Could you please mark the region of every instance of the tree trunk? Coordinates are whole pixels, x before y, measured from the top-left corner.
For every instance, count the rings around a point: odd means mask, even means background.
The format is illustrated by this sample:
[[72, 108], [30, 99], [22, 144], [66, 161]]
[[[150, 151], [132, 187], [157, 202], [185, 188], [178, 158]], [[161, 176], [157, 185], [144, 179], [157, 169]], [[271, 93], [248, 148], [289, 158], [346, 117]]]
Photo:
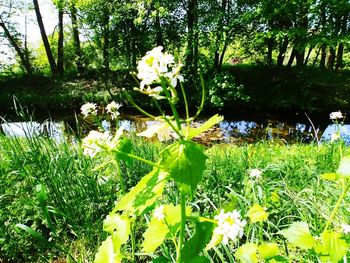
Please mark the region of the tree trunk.
[[335, 61], [336, 52], [335, 48], [331, 46], [330, 48], [329, 55], [328, 59], [327, 64], [328, 69], [333, 70]]
[[157, 9], [156, 18], [155, 24], [156, 30], [156, 36], [157, 46], [161, 46], [164, 47], [163, 37], [162, 32], [160, 19], [159, 15], [159, 11]]
[[32, 67], [30, 63], [28, 58], [25, 53], [21, 48], [18, 43], [16, 39], [10, 32], [4, 22], [0, 19], [0, 27], [3, 28], [5, 35], [8, 39], [11, 45], [16, 51], [19, 57], [20, 57], [21, 63], [28, 75], [32, 75], [33, 71], [32, 72]]
[[272, 65], [272, 60], [273, 44], [273, 40], [272, 38], [268, 38], [267, 41], [267, 65], [270, 66]]
[[63, 75], [64, 71], [64, 46], [63, 48], [64, 40], [64, 34], [63, 29], [64, 31], [63, 24], [63, 9], [61, 8], [59, 8], [58, 15], [58, 21], [59, 33], [58, 37], [57, 56], [57, 70], [60, 75]]
[[322, 44], [321, 49], [320, 67], [322, 69], [326, 68], [325, 67], [326, 61], [327, 49], [326, 44]]
[[75, 63], [79, 74], [84, 74], [83, 59], [81, 47], [79, 35], [78, 23], [77, 18], [77, 11], [75, 6], [73, 2], [70, 6], [71, 19], [72, 25], [73, 38], [74, 40], [75, 54], [76, 58], [75, 59]]
[[312, 51], [314, 47], [315, 46], [310, 46], [306, 57], [304, 62], [304, 66], [307, 66], [308, 62], [309, 59]]
[[[337, 70], [340, 69], [342, 69], [344, 65], [343, 64], [343, 59], [344, 45], [343, 43], [339, 43], [338, 48], [337, 56], [336, 61], [336, 66], [335, 66]], [[347, 25], [349, 14], [350, 13], [346, 13], [343, 17], [342, 21], [341, 30], [341, 34], [344, 38], [346, 36], [347, 30]]]
[[42, 39], [45, 49], [46, 53], [49, 63], [51, 71], [52, 74], [55, 75], [57, 74], [57, 66], [54, 59], [53, 55], [47, 36], [43, 22], [38, 2], [37, 0], [33, 0], [34, 7], [41, 35]]
[[289, 68], [292, 66], [294, 59], [296, 55], [296, 51], [294, 47], [293, 47], [290, 57], [288, 61], [287, 66]]
[[198, 32], [197, 28], [198, 20], [198, 16], [197, 12], [198, 4], [197, 0], [188, 0], [187, 21], [188, 32], [187, 37], [187, 41], [186, 60], [185, 58], [186, 63], [186, 67], [190, 74], [196, 74], [197, 70], [198, 48]]
[[287, 50], [289, 40], [288, 42], [288, 36], [285, 36], [283, 39], [283, 40], [279, 47], [279, 53], [277, 59], [277, 66], [281, 67], [282, 65], [283, 67], [283, 64], [285, 56], [285, 53]]
[[109, 73], [110, 69], [109, 65], [110, 63], [109, 50], [109, 42], [110, 33], [109, 22], [110, 18], [109, 11], [107, 7], [105, 7], [103, 14], [104, 18], [103, 25], [103, 34], [102, 32], [103, 44], [102, 50], [103, 56], [103, 66], [106, 77]]
[[313, 67], [315, 67], [317, 61], [321, 50], [322, 48], [321, 46], [318, 50], [316, 55], [313, 61], [312, 66]]

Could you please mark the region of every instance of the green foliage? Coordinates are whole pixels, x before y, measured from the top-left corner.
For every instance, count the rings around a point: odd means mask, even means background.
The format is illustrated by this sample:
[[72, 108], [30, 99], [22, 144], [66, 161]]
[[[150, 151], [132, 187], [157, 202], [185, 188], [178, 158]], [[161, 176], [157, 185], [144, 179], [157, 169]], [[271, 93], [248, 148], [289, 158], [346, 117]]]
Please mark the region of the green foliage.
[[193, 195], [196, 189], [198, 183], [201, 181], [203, 173], [205, 169], [205, 162], [207, 158], [204, 152], [203, 147], [193, 142], [187, 141], [181, 141], [167, 147], [161, 154], [161, 164], [164, 170], [168, 172], [170, 177], [175, 180], [175, 182], [179, 184], [180, 188], [187, 193]]
[[308, 224], [305, 222], [295, 222], [291, 224], [289, 228], [281, 231], [279, 233], [285, 237], [290, 243], [303, 249], [310, 249], [314, 247], [315, 243], [316, 242], [314, 238], [311, 234], [309, 230]]

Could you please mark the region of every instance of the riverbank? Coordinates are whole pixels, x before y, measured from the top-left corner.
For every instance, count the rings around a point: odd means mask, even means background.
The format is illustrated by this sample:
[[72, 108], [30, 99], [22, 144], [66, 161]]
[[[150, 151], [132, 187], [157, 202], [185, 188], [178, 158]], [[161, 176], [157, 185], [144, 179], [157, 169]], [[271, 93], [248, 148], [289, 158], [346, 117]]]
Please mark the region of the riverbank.
[[[350, 71], [337, 72], [308, 68], [302, 71], [287, 68], [265, 67], [247, 65], [225, 66], [220, 73], [207, 72], [204, 76], [206, 80], [207, 98], [205, 107], [207, 112], [217, 112], [230, 115], [234, 112], [241, 114], [248, 112], [255, 114], [272, 114], [276, 113], [289, 114], [293, 113], [324, 114], [335, 110], [350, 111]], [[102, 104], [106, 104], [112, 100], [122, 101], [127, 104], [120, 92], [122, 88], [132, 90], [135, 83], [128, 70], [122, 70], [110, 73], [110, 80], [103, 80], [95, 71], [85, 77], [67, 76], [59, 78], [52, 78], [43, 76], [25, 77], [0, 77], [0, 114], [8, 113], [14, 110], [14, 99], [30, 111], [59, 111], [77, 109], [84, 103], [90, 101]], [[200, 93], [199, 89], [188, 93], [194, 109]], [[149, 105], [144, 102], [142, 95], [135, 93], [134, 99], [148, 109]]]

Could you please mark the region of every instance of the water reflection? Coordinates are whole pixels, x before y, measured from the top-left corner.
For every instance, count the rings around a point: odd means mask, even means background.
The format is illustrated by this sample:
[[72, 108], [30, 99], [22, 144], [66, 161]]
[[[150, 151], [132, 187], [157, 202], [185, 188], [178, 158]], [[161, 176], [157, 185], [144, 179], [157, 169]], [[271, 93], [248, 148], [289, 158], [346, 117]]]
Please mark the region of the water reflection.
[[[261, 140], [281, 140], [289, 143], [298, 142], [309, 142], [315, 139], [316, 134], [319, 139], [323, 131], [319, 125], [314, 130], [310, 124], [281, 122], [273, 120], [257, 121], [243, 121], [245, 120], [231, 121], [225, 120], [213, 128], [193, 139], [199, 142], [208, 145], [215, 143], [234, 143], [238, 144], [245, 143], [252, 143]], [[43, 135], [53, 138], [57, 141], [62, 141], [67, 134], [65, 128], [65, 122], [61, 121], [50, 121], [38, 122], [34, 121], [32, 122], [5, 122], [1, 124], [1, 129], [4, 134], [8, 136], [26, 137]], [[160, 123], [158, 121], [130, 116], [132, 118], [119, 121], [119, 126], [123, 126], [128, 132], [141, 132], [151, 126]], [[103, 120], [102, 125], [104, 130], [112, 130], [113, 124], [106, 120]], [[206, 120], [203, 120], [193, 123], [194, 128], [200, 125]], [[83, 128], [85, 133], [94, 128], [88, 126]], [[345, 133], [349, 134], [350, 130], [350, 125], [345, 125], [346, 129]], [[329, 140], [330, 136], [323, 135], [323, 140]], [[327, 128], [326, 132], [330, 134], [335, 131]]]
[[57, 141], [63, 140], [65, 135], [65, 125], [63, 121], [58, 122], [50, 121], [45, 121], [41, 123], [34, 121], [29, 122], [6, 122], [1, 124], [1, 129], [3, 133], [7, 136], [22, 137], [45, 136], [52, 138]]

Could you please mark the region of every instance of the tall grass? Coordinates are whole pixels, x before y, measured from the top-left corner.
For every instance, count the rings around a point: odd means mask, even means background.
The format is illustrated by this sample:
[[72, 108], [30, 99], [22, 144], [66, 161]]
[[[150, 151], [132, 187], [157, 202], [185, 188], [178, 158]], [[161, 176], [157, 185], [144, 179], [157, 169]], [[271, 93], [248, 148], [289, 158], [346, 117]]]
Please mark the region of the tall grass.
[[[35, 136], [26, 138], [6, 137], [0, 134], [0, 262], [50, 262], [67, 257], [68, 251], [77, 262], [91, 262], [98, 246], [105, 237], [101, 230], [103, 219], [113, 206], [119, 195], [119, 186], [117, 176], [104, 180], [105, 175], [114, 173], [114, 166], [108, 166], [99, 170], [95, 169], [102, 160], [88, 158], [82, 154], [79, 143], [66, 141], [57, 142], [48, 138]], [[208, 166], [203, 183], [199, 186], [198, 195], [192, 200], [193, 208], [211, 217], [222, 207], [234, 207], [244, 212], [255, 201], [268, 208], [269, 222], [247, 229], [245, 240], [255, 241], [259, 240], [283, 242], [277, 232], [292, 222], [300, 219], [308, 222], [313, 233], [319, 233], [336, 199], [336, 188], [329, 182], [319, 180], [320, 173], [336, 171], [340, 158], [337, 145], [284, 145], [268, 142], [262, 142], [252, 145], [237, 146], [231, 145], [217, 145], [207, 149]], [[128, 188], [132, 187], [151, 168], [146, 165], [135, 161], [122, 164], [122, 171]], [[133, 137], [134, 153], [152, 160], [156, 159], [156, 155], [164, 146], [158, 143], [150, 143]], [[222, 246], [208, 254], [212, 262], [233, 261], [233, 246]], [[39, 243], [26, 233], [15, 228], [18, 223], [25, 224], [40, 233], [51, 243], [56, 244], [55, 248]], [[262, 179], [252, 185], [248, 181], [249, 171], [253, 168], [258, 168], [263, 171]], [[172, 199], [174, 189], [170, 185], [165, 198]], [[350, 216], [345, 207], [341, 212], [345, 215]], [[160, 252], [166, 254], [168, 249], [164, 246]], [[312, 262], [312, 255], [307, 255]], [[350, 152], [346, 147], [344, 152]], [[139, 239], [143, 236], [136, 234]]]

